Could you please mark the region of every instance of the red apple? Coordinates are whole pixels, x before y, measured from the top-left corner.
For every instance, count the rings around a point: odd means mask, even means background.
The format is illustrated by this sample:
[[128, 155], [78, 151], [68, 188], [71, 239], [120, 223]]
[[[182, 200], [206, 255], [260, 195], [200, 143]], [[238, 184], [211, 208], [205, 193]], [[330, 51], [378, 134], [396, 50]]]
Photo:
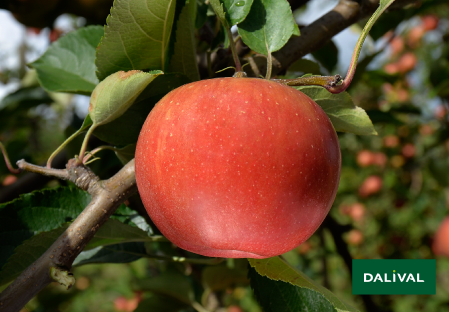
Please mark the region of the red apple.
[[137, 143], [135, 163], [137, 185], [144, 204], [151, 218], [163, 234], [176, 245], [189, 251], [208, 256], [239, 258], [265, 258], [278, 255], [293, 249], [308, 239], [320, 225], [330, 209], [337, 191], [341, 166], [341, 157], [337, 135], [324, 111], [312, 100], [296, 89], [269, 80], [250, 78], [219, 78], [191, 83], [174, 90], [161, 99], [149, 115], [142, 129]]
[[400, 53], [404, 50], [404, 41], [402, 37], [398, 36], [397, 36], [393, 38], [390, 43], [390, 47], [392, 52], [392, 55], [396, 55]]
[[368, 176], [370, 177], [366, 178], [362, 184], [359, 189], [359, 195], [362, 197], [367, 197], [374, 194], [378, 193], [381, 190], [382, 186], [382, 179], [378, 176]]
[[438, 27], [439, 19], [437, 16], [433, 15], [426, 15], [421, 18], [423, 24], [423, 28], [427, 31], [433, 30], [437, 28]]
[[132, 298], [128, 299], [126, 297], [122, 296], [117, 297], [114, 301], [114, 306], [116, 311], [130, 312], [135, 311], [138, 306], [140, 301], [142, 301], [142, 294], [140, 291], [136, 292]]
[[414, 27], [409, 31], [408, 36], [408, 45], [412, 48], [414, 49], [415, 48], [419, 45], [422, 38], [426, 31], [423, 25], [419, 25]]
[[389, 148], [393, 148], [399, 145], [399, 138], [397, 136], [393, 135], [388, 135], [383, 138], [383, 142], [384, 146]]
[[18, 179], [17, 176], [13, 175], [7, 175], [4, 179], [2, 183], [3, 186], [7, 186], [15, 183], [17, 180]]
[[353, 245], [355, 246], [359, 245], [363, 242], [364, 238], [363, 234], [360, 230], [356, 229], [352, 229], [354, 230], [349, 231], [347, 235], [347, 241], [349, 245]]
[[409, 143], [407, 144], [405, 144], [402, 148], [402, 155], [407, 158], [411, 158], [415, 155], [416, 151], [415, 146], [413, 144]]
[[385, 72], [392, 75], [393, 74], [395, 74], [399, 72], [399, 64], [397, 63], [388, 63], [390, 64], [386, 64], [384, 67]]
[[350, 207], [349, 215], [353, 220], [357, 222], [362, 220], [364, 218], [366, 209], [364, 205], [361, 203], [357, 203], [359, 202], [352, 204]]
[[399, 68], [398, 69], [401, 73], [405, 73], [411, 71], [415, 67], [417, 62], [417, 58], [413, 52], [408, 52], [404, 54], [403, 54], [397, 63]]
[[386, 164], [388, 159], [386, 155], [387, 154], [385, 154], [381, 152], [377, 152], [379, 153], [374, 153], [373, 164], [377, 165], [382, 168], [385, 167]]
[[368, 150], [361, 150], [357, 155], [357, 164], [361, 167], [366, 167], [372, 164], [374, 160], [375, 154]]
[[434, 237], [434, 240], [432, 245], [432, 249], [435, 255], [439, 255], [449, 257], [449, 217], [446, 217], [440, 225]]

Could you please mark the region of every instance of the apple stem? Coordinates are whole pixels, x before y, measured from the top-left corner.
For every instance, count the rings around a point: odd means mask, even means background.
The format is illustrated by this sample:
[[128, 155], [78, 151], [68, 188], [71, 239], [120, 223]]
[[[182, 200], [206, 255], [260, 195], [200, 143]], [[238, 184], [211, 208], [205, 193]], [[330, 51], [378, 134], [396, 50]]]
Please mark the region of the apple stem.
[[9, 171], [14, 174], [18, 174], [22, 171], [19, 169], [17, 169], [13, 168], [13, 167], [8, 156], [6, 149], [5, 149], [3, 144], [0, 141], [0, 149], [3, 154], [6, 165]]

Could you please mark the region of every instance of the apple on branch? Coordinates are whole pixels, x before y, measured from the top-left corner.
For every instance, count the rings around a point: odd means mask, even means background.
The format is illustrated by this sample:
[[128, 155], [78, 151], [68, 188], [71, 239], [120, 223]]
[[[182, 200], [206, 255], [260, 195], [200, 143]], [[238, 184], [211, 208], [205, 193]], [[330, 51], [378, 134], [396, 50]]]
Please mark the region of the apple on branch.
[[328, 117], [315, 102], [298, 90], [281, 84], [263, 79], [247, 78], [219, 78], [187, 84], [167, 94], [152, 110], [141, 131], [136, 150], [136, 180], [142, 200], [151, 218], [166, 237], [178, 246], [189, 251], [208, 256], [238, 258], [242, 257], [263, 258], [279, 255], [293, 249], [308, 239], [320, 225], [331, 207], [338, 187], [341, 165], [341, 157], [337, 135]]

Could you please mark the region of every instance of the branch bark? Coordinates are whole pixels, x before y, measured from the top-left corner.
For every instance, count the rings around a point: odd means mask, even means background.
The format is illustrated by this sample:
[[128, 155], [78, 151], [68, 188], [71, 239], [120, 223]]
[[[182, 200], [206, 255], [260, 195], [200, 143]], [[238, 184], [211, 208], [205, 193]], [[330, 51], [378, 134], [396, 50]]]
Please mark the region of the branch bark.
[[[22, 160], [18, 162], [19, 169], [54, 176], [71, 181], [92, 195], [92, 200], [84, 210], [43, 255], [30, 266], [0, 294], [0, 312], [17, 312], [42, 289], [55, 279], [66, 286], [70, 287], [70, 270], [75, 259], [98, 230], [127, 198], [137, 192], [134, 169], [134, 159], [131, 161], [110, 179], [101, 181], [88, 167], [77, 165], [75, 159], [71, 159], [67, 165], [67, 169], [50, 169], [30, 164]], [[54, 272], [63, 274], [55, 276]]]

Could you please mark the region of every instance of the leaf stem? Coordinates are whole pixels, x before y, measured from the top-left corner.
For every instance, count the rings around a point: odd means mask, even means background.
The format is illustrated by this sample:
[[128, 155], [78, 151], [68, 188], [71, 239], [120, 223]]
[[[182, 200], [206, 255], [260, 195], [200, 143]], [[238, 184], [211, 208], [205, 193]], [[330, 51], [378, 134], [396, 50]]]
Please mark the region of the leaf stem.
[[272, 70], [272, 57], [271, 52], [268, 47], [268, 45], [266, 45], [267, 51], [268, 51], [267, 60], [267, 68], [266, 75], [265, 79], [269, 80], [271, 78]]
[[221, 4], [219, 0], [210, 0], [210, 3], [212, 8], [221, 22], [223, 26], [226, 30], [226, 32], [229, 38], [230, 46], [233, 56], [236, 67], [237, 72], [241, 72], [241, 64], [236, 50], [236, 46], [229, 24], [226, 19], [225, 17], [225, 13], [223, 9], [223, 5]]
[[240, 72], [242, 69], [241, 65], [236, 48], [235, 42], [233, 38], [233, 35], [226, 21], [224, 22], [226, 22], [225, 26], [224, 26], [227, 32], [229, 38], [231, 51], [233, 56], [236, 67], [237, 72]]
[[356, 72], [357, 62], [360, 55], [361, 49], [365, 40], [369, 33], [369, 32], [374, 24], [380, 16], [394, 1], [394, 0], [382, 5], [382, 1], [381, 0], [379, 6], [374, 13], [370, 18], [363, 29], [359, 38], [356, 44], [348, 71], [345, 78], [342, 83], [337, 85], [328, 87], [326, 88], [329, 92], [334, 93], [340, 93], [344, 91], [348, 88], [352, 81]]
[[85, 163], [93, 156], [97, 153], [103, 150], [111, 150], [115, 152], [120, 150], [112, 146], [105, 145], [96, 148], [90, 152], [87, 152], [87, 155], [82, 159], [83, 164], [87, 164]]
[[51, 168], [51, 164], [53, 160], [70, 142], [81, 133], [84, 131], [84, 128], [81, 128], [74, 133], [68, 138], [52, 153], [47, 162], [47, 168]]
[[96, 127], [96, 126], [97, 125], [93, 124], [86, 134], [83, 142], [81, 148], [79, 156], [78, 156], [81, 161], [84, 159], [84, 156], [86, 152], [87, 146], [87, 142], [88, 144], [89, 139]]
[[0, 141], [0, 149], [3, 154], [6, 165], [9, 171], [14, 174], [18, 174], [21, 172], [20, 168], [18, 169], [13, 168], [6, 150], [3, 144]]

